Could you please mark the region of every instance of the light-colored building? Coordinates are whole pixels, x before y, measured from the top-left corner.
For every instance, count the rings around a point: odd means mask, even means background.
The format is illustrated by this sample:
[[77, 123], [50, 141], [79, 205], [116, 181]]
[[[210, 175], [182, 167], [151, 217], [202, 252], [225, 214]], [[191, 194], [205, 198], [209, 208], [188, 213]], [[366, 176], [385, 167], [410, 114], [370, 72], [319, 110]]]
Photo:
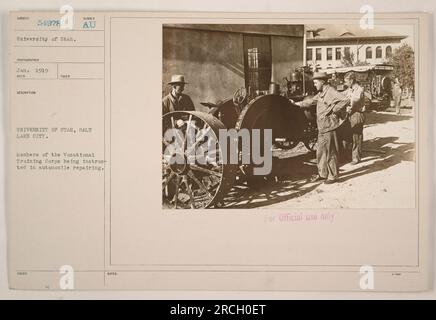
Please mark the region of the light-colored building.
[[319, 69], [334, 68], [344, 66], [343, 61], [344, 56], [351, 56], [354, 61], [365, 62], [372, 64], [378, 64], [387, 63], [394, 50], [401, 45], [401, 43], [407, 36], [395, 34], [389, 32], [377, 30], [365, 30], [353, 25], [343, 25], [339, 26], [329, 25], [306, 25], [306, 49], [305, 60], [307, 65], [315, 66]]

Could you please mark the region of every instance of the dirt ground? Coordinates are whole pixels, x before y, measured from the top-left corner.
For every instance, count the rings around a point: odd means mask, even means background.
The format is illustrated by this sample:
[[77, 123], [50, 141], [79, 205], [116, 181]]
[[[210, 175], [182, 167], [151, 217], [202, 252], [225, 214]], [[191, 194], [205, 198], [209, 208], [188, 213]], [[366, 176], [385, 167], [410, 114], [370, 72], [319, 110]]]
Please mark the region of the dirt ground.
[[410, 208], [415, 206], [415, 119], [412, 115], [412, 109], [403, 109], [401, 115], [397, 115], [389, 109], [385, 112], [366, 112], [366, 122], [364, 128], [363, 159], [361, 163], [354, 165], [347, 163], [340, 165], [339, 183], [328, 185], [318, 182], [310, 182], [310, 177], [317, 172], [315, 154], [307, 151], [303, 145], [297, 147], [289, 151], [281, 151], [274, 153], [273, 171], [271, 177], [259, 184], [257, 188], [248, 188], [245, 182], [239, 181], [231, 191], [225, 201], [226, 207], [235, 208], [382, 208]]

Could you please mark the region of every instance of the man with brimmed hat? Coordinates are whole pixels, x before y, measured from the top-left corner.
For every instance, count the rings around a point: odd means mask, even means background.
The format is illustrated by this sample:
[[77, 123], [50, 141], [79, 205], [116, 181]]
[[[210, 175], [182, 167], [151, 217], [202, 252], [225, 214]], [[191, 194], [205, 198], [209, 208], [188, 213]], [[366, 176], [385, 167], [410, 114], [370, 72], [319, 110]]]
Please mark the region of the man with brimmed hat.
[[309, 107], [312, 103], [316, 103], [317, 109], [317, 124], [318, 130], [317, 153], [318, 175], [311, 181], [320, 181], [324, 180], [324, 183], [328, 184], [336, 182], [338, 178], [338, 154], [339, 146], [337, 134], [337, 130], [345, 120], [345, 109], [349, 103], [348, 99], [327, 83], [328, 75], [324, 72], [315, 72], [312, 78], [315, 86], [319, 92], [315, 96], [312, 101], [304, 100], [296, 104], [305, 107]]
[[169, 94], [165, 96], [162, 100], [162, 110], [163, 114], [174, 111], [195, 111], [195, 108], [191, 98], [187, 95], [183, 93], [186, 84], [185, 79], [183, 75], [172, 75], [171, 80], [167, 85], [171, 85], [171, 90]]

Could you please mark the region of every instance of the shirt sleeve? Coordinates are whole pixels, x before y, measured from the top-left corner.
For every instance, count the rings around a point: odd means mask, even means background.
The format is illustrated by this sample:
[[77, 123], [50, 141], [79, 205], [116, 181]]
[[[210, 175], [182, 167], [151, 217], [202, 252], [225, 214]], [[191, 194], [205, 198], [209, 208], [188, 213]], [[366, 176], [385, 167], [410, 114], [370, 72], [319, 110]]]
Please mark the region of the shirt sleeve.
[[361, 107], [363, 104], [364, 96], [364, 92], [362, 87], [359, 87], [351, 93], [350, 98], [350, 104], [353, 111], [358, 111]]
[[314, 96], [315, 97], [310, 98], [306, 98], [301, 101], [296, 103], [298, 105], [301, 107], [306, 108], [313, 106], [311, 105], [316, 105], [317, 102], [319, 98], [319, 93]]
[[344, 110], [347, 105], [349, 105], [349, 100], [346, 96], [339, 92], [335, 91], [333, 91], [330, 97], [330, 101], [331, 100], [329, 104], [333, 105], [332, 113], [338, 113]]
[[169, 112], [169, 110], [165, 96], [162, 100], [162, 115], [163, 115]]

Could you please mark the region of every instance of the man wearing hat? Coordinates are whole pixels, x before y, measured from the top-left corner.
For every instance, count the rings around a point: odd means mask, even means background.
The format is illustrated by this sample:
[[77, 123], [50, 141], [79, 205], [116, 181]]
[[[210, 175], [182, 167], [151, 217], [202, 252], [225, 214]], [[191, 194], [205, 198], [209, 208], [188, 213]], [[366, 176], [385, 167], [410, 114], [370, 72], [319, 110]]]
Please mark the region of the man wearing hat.
[[317, 124], [318, 130], [317, 153], [318, 175], [311, 181], [319, 181], [323, 180], [327, 184], [335, 183], [338, 178], [338, 156], [339, 144], [337, 134], [337, 130], [345, 120], [345, 111], [349, 101], [344, 95], [340, 93], [334, 88], [327, 83], [328, 75], [324, 72], [315, 72], [313, 76], [314, 85], [319, 92], [314, 97], [312, 101], [304, 100], [296, 104], [305, 107], [309, 107], [312, 103], [316, 103], [317, 109]]
[[162, 99], [162, 106], [163, 114], [174, 111], [195, 111], [195, 108], [191, 98], [187, 95], [182, 93], [186, 83], [183, 75], [173, 75], [170, 82], [167, 83], [171, 86], [171, 92]]

